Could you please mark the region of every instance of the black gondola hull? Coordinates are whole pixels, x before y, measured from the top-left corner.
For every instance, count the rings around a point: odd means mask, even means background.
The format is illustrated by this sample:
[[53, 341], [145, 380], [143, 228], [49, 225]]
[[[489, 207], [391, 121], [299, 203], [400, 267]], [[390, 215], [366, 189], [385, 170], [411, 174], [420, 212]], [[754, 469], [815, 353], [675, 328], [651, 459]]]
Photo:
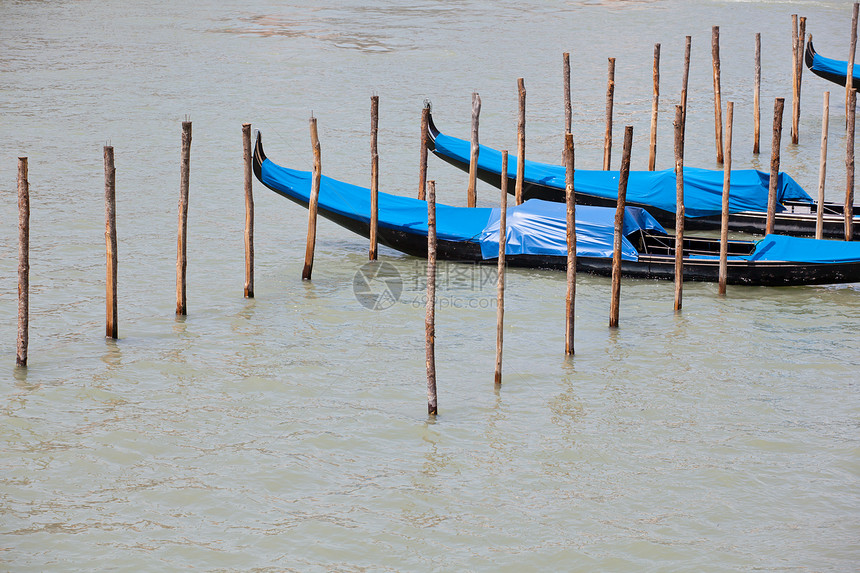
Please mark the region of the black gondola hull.
[[[787, 212], [776, 213], [774, 219], [774, 233], [795, 236], [815, 236], [817, 220], [814, 212], [802, 212], [809, 210], [809, 206], [797, 204], [795, 208], [796, 212]], [[733, 231], [765, 235], [767, 218], [765, 212], [742, 212], [729, 214], [729, 229]], [[565, 202], [565, 191], [561, 189], [532, 182], [523, 181], [523, 200], [536, 199], [557, 202]], [[833, 238], [844, 238], [843, 206], [836, 204], [825, 204], [826, 211], [840, 213], [836, 215], [825, 214], [822, 228], [823, 236]], [[720, 215], [713, 216], [685, 218], [685, 230], [719, 230], [721, 225]], [[675, 226], [675, 213], [654, 207], [650, 205], [628, 201], [627, 205], [645, 208], [660, 224], [670, 228]], [[433, 140], [439, 131], [432, 123], [431, 115], [430, 141], [427, 146], [435, 155], [444, 161], [464, 171], [469, 172], [469, 163], [437, 152]], [[576, 204], [611, 207], [615, 207], [616, 201], [603, 197], [576, 192]], [[477, 178], [497, 188], [501, 188], [501, 174], [478, 168]], [[516, 178], [508, 177], [508, 191], [513, 194], [516, 187]], [[860, 225], [855, 223], [852, 234], [853, 240], [860, 240]]]
[[[804, 263], [729, 261], [727, 279], [728, 284], [759, 286], [784, 286], [860, 282], [860, 263], [832, 264]], [[675, 280], [674, 255], [646, 255], [635, 261], [622, 261], [622, 276], [634, 278]], [[377, 235], [379, 243], [409, 255], [422, 258], [427, 257], [427, 235], [379, 226]], [[496, 265], [497, 259], [483, 259], [479, 243], [471, 241], [453, 241], [441, 239], [436, 242], [438, 260]], [[506, 255], [506, 263], [512, 267], [566, 270], [567, 257], [550, 255]], [[718, 282], [719, 261], [684, 258], [684, 281]], [[319, 215], [365, 238], [369, 238], [370, 230], [369, 223], [318, 207]], [[586, 257], [578, 256], [576, 271], [611, 277], [611, 258]], [[262, 182], [261, 167], [265, 157], [259, 135], [254, 154], [253, 168], [258, 180]], [[287, 194], [276, 188], [266, 185], [269, 189], [307, 208], [308, 203]]]

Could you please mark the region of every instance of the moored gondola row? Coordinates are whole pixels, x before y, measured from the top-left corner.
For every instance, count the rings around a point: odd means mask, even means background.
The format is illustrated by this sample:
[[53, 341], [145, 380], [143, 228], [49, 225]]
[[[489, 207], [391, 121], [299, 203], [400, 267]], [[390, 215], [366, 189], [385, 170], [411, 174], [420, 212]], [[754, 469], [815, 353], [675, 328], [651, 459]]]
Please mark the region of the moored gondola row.
[[[760, 240], [736, 240], [730, 242], [728, 283], [733, 284], [776, 286], [860, 282], [860, 243], [814, 239], [772, 234]], [[508, 207], [507, 262], [509, 266], [554, 269], [566, 268], [566, 222], [563, 203], [530, 197], [520, 206]], [[499, 209], [480, 207], [474, 208], [437, 204], [437, 255], [440, 259], [477, 263], [496, 263]], [[627, 205], [622, 246], [622, 272], [626, 277], [674, 279], [675, 240], [644, 207]], [[410, 255], [426, 258], [427, 217], [422, 215], [425, 201], [379, 192], [378, 213], [379, 243]], [[611, 261], [614, 208], [577, 203], [577, 264], [580, 271], [609, 276], [611, 272]], [[322, 176], [320, 184], [317, 207], [320, 215], [357, 234], [368, 238], [371, 213], [368, 189]], [[302, 206], [308, 206], [312, 198], [311, 173], [279, 166], [267, 157], [258, 130], [254, 154], [254, 174], [265, 186]], [[683, 247], [686, 280], [715, 282], [718, 278], [719, 240], [685, 237]]]

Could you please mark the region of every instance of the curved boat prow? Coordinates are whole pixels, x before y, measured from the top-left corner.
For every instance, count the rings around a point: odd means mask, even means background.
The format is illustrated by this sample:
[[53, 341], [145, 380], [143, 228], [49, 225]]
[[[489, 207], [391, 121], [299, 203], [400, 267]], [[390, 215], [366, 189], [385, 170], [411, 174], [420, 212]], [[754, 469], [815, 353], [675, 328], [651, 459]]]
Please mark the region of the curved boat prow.
[[805, 55], [805, 62], [808, 68], [812, 69], [813, 64], [816, 53], [813, 46], [812, 40], [812, 36], [810, 33], [809, 38], [806, 46]]
[[257, 135], [253, 155], [253, 170], [255, 175], [258, 180], [261, 180], [262, 167], [262, 163], [267, 159], [263, 149], [260, 130], [257, 130]]
[[[848, 65], [847, 61], [841, 61], [819, 55], [815, 50], [812, 43], [812, 35], [810, 35], [805, 52], [805, 62], [810, 71], [820, 77], [833, 82], [844, 87], [848, 71]], [[855, 64], [852, 74], [852, 84], [854, 88], [860, 90], [860, 66]]]
[[428, 150], [432, 152], [435, 151], [435, 141], [437, 137], [442, 133], [435, 125], [431, 110], [428, 114], [428, 129], [429, 135], [428, 146]]

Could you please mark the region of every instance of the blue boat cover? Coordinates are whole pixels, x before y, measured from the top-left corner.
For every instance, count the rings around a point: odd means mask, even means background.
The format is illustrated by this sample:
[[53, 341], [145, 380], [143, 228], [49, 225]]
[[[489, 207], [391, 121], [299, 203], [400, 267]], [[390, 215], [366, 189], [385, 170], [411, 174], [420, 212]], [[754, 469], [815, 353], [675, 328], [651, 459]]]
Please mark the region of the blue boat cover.
[[[723, 171], [684, 167], [684, 203], [686, 217], [699, 217], [719, 215], [722, 210]], [[626, 198], [628, 202], [651, 206], [674, 213], [676, 198], [676, 184], [674, 168], [660, 171], [630, 171]], [[767, 211], [769, 174], [755, 170], [733, 170], [731, 176], [729, 211], [733, 213], [745, 211]], [[614, 200], [618, 195], [619, 171], [577, 170], [574, 175], [575, 192]], [[524, 176], [525, 181], [565, 190], [565, 167], [525, 160]], [[468, 164], [470, 158], [471, 142], [439, 133], [435, 140], [435, 148], [441, 154]], [[781, 203], [786, 200], [797, 200], [812, 203], [812, 198], [787, 174], [779, 172], [777, 194], [777, 212], [785, 210]], [[501, 172], [501, 154], [498, 150], [480, 145], [478, 162], [479, 168], [497, 174]], [[517, 159], [510, 156], [508, 164], [508, 178], [516, 177]]]
[[[816, 72], [828, 73], [844, 77], [847, 75], [848, 62], [833, 59], [821, 56], [815, 52], [813, 59], [813, 63], [810, 69]], [[854, 64], [853, 71], [853, 78], [856, 79], [860, 78], [860, 64]]]
[[839, 263], [860, 261], [860, 243], [834, 240], [818, 240], [811, 238], [803, 238], [775, 235], [768, 235], [758, 243], [750, 261], [781, 261], [819, 263]]
[[[370, 219], [370, 189], [321, 176], [318, 204], [320, 209], [368, 223]], [[427, 236], [427, 203], [414, 198], [398, 196], [380, 192], [378, 196], [378, 227], [403, 230]], [[481, 234], [491, 214], [491, 208], [476, 208], [470, 209], [437, 204], [436, 213], [437, 238], [452, 241], [465, 241], [474, 239]], [[308, 203], [311, 191], [312, 173], [281, 167], [266, 158], [261, 167], [261, 182], [289, 197]]]
[[[533, 199], [507, 210], [506, 255], [524, 254], [566, 256], [566, 204]], [[768, 235], [758, 243], [751, 256], [729, 257], [733, 260], [828, 263], [860, 261], [860, 243]], [[500, 209], [459, 207], [437, 204], [437, 238], [451, 241], [472, 241], [480, 244], [484, 259], [497, 258]], [[576, 210], [577, 257], [611, 257], [614, 238], [614, 208], [578, 205]], [[345, 183], [323, 176], [320, 183], [319, 206], [321, 213], [326, 211], [367, 223], [370, 219], [370, 191], [366, 188]], [[425, 201], [380, 192], [378, 218], [380, 228], [396, 229], [427, 236], [427, 205]], [[267, 158], [261, 165], [261, 182], [286, 196], [307, 204], [310, 196], [312, 173], [280, 167]], [[622, 244], [622, 259], [636, 261], [639, 253], [625, 237], [639, 229], [665, 233], [661, 225], [642, 208], [626, 207]], [[692, 258], [713, 259], [718, 257], [698, 256]]]
[[[567, 256], [566, 215], [566, 204], [532, 199], [518, 206], [508, 208], [506, 212], [506, 237], [505, 254], [510, 255], [525, 254]], [[611, 258], [613, 253], [615, 208], [578, 205], [576, 209], [576, 256], [588, 257]], [[625, 212], [621, 251], [623, 260], [638, 261], [638, 251], [625, 236], [640, 229], [651, 230], [666, 233], [661, 225], [642, 208], [628, 207]], [[494, 208], [487, 224], [479, 238], [483, 259], [496, 258], [499, 252], [500, 208]]]
[[[729, 256], [729, 260], [745, 260], [753, 262], [760, 261], [802, 263], [839, 263], [860, 262], [860, 242], [850, 242], [834, 240], [819, 240], [811, 238], [802, 238], [770, 234], [757, 242], [755, 250], [751, 255], [743, 256]], [[703, 260], [718, 260], [719, 256], [693, 256], [692, 259]]]
[[[537, 254], [566, 256], [566, 208], [564, 204], [533, 199], [507, 210], [506, 254]], [[458, 207], [436, 204], [437, 238], [452, 241], [474, 241], [480, 243], [483, 258], [496, 258], [498, 254], [498, 241], [500, 209]], [[611, 257], [614, 239], [614, 208], [578, 206], [576, 210], [577, 255], [585, 257]], [[327, 211], [367, 223], [370, 219], [370, 191], [366, 188], [345, 183], [323, 176], [321, 180], [318, 203], [320, 211]], [[378, 197], [378, 223], [381, 228], [397, 229], [427, 236], [427, 206], [426, 201], [379, 192]], [[312, 173], [281, 167], [266, 158], [261, 167], [261, 182], [287, 196], [305, 203], [309, 202]], [[665, 233], [662, 227], [644, 209], [627, 207], [624, 224], [624, 236], [641, 228]], [[638, 253], [633, 245], [624, 237], [622, 255], [625, 260], [637, 260]]]

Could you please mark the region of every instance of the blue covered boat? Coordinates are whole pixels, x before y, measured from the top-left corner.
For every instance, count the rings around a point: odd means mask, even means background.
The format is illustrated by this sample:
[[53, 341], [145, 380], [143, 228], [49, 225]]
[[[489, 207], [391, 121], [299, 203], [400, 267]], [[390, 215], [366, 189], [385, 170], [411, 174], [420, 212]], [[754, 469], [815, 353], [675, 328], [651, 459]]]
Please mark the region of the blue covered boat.
[[[838, 84], [844, 87], [846, 81], [848, 62], [824, 57], [817, 54], [813, 46], [812, 37], [810, 34], [805, 53], [805, 61], [808, 68], [815, 74], [823, 78]], [[854, 89], [860, 90], [860, 64], [855, 64], [853, 68], [852, 80]]]
[[[731, 171], [729, 230], [765, 234], [770, 173], [750, 169]], [[685, 195], [685, 227], [690, 230], [705, 229], [719, 229], [722, 200], [723, 171], [684, 167]], [[675, 222], [676, 180], [673, 168], [659, 171], [630, 171], [627, 193], [627, 204], [644, 208], [662, 224], [673, 227]], [[779, 173], [774, 231], [780, 235], [815, 236], [818, 205], [787, 173]], [[535, 198], [563, 203], [565, 194], [565, 169], [561, 166], [525, 160], [523, 195], [524, 200]], [[617, 198], [619, 171], [576, 170], [574, 180], [577, 204], [614, 206]], [[430, 140], [427, 146], [441, 159], [465, 171], [469, 170], [471, 142], [440, 133], [431, 116], [429, 122]], [[481, 144], [479, 152], [477, 177], [498, 188], [501, 184], [501, 152]], [[844, 205], [824, 203], [823, 234], [830, 237], [844, 238]], [[514, 193], [518, 158], [510, 156], [508, 166], [509, 192]], [[860, 206], [855, 206], [854, 240], [860, 240]]]
[[[860, 244], [769, 235], [759, 241], [729, 241], [728, 282], [734, 284], [767, 285], [826, 284], [860, 281]], [[507, 210], [506, 261], [511, 266], [558, 269], [566, 269], [566, 209], [565, 204], [532, 199]], [[437, 255], [439, 259], [467, 262], [495, 262], [498, 252], [500, 209], [457, 207], [439, 204], [437, 208]], [[659, 223], [642, 208], [628, 207], [625, 214], [622, 247], [622, 274], [631, 277], [674, 279], [675, 238], [667, 234]], [[378, 196], [378, 237], [380, 243], [414, 256], [427, 257], [427, 205], [425, 201], [380, 192]], [[614, 233], [614, 209], [594, 206], [576, 206], [577, 270], [610, 276]], [[364, 237], [369, 237], [370, 213], [370, 190], [321, 176], [317, 213]], [[279, 166], [266, 157], [258, 132], [252, 166], [258, 180], [272, 190], [303, 206], [308, 206], [313, 174]], [[716, 281], [718, 277], [719, 240], [689, 238], [684, 240], [685, 280]]]

